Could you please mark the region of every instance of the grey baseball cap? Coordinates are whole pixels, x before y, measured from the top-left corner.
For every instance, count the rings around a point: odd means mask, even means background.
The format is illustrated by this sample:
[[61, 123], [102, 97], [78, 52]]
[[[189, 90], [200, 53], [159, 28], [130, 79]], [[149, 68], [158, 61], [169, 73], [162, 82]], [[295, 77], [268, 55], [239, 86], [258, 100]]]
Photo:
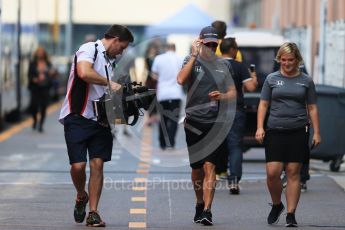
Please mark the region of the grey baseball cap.
[[218, 44], [218, 36], [217, 32], [215, 28], [211, 26], [206, 26], [208, 27], [203, 28], [200, 33], [200, 39], [202, 39], [203, 43], [206, 43], [213, 42]]

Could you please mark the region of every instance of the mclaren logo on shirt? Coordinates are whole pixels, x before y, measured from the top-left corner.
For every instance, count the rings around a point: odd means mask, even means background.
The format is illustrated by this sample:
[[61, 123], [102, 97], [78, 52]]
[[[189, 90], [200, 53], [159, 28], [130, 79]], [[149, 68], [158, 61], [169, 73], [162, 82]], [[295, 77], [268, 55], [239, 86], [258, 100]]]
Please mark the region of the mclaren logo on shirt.
[[280, 80], [277, 80], [276, 83], [277, 86], [283, 86], [284, 85], [284, 81]]
[[296, 85], [305, 86], [306, 86], [306, 85], [302, 83], [298, 83], [297, 81]]
[[215, 70], [217, 72], [224, 73], [224, 71], [222, 70], [217, 70], [219, 69]]
[[201, 66], [195, 66], [194, 69], [195, 72], [201, 72], [202, 70]]

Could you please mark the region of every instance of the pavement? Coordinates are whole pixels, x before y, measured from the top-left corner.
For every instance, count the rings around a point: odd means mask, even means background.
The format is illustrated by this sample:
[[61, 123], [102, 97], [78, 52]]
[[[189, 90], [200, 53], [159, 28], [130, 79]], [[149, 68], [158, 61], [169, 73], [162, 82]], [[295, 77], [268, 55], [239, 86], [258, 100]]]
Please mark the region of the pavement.
[[[190, 180], [190, 167], [186, 164], [187, 154], [171, 153], [157, 151], [157, 128], [154, 124], [152, 127], [143, 126], [139, 135], [136, 130], [130, 129], [131, 137], [123, 135], [121, 126], [117, 131], [112, 161], [105, 165], [105, 177], [103, 191], [99, 207], [101, 215], [107, 225], [106, 229], [216, 229], [247, 230], [276, 229], [285, 228], [285, 212], [277, 226], [268, 226], [266, 220], [270, 207], [270, 199], [266, 185], [263, 149], [252, 149], [243, 155], [245, 160], [243, 167], [244, 173], [241, 185], [241, 194], [237, 196], [230, 195], [225, 181], [218, 182], [213, 207], [214, 226], [206, 227], [193, 223], [195, 197]], [[67, 229], [86, 229], [85, 224], [75, 224], [73, 218], [75, 191], [70, 179], [68, 159], [63, 134], [63, 126], [57, 122], [58, 111], [52, 109], [48, 117], [43, 134], [33, 131], [29, 120], [18, 128], [5, 136], [0, 135], [0, 230]], [[340, 173], [329, 172], [328, 163], [311, 160], [311, 179], [308, 183], [308, 191], [302, 194], [296, 214], [300, 229], [345, 229], [345, 195], [344, 191], [345, 179], [345, 167], [341, 166]], [[184, 140], [180, 136], [182, 131], [180, 128], [178, 143], [182, 144]], [[128, 145], [139, 151], [130, 153]], [[145, 141], [152, 144], [145, 146]]]

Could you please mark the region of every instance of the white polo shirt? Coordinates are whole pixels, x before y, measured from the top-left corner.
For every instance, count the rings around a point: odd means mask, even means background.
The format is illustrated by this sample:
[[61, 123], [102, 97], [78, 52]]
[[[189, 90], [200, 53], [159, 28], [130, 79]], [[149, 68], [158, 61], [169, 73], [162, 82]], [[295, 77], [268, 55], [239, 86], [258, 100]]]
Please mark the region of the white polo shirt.
[[176, 99], [182, 99], [184, 96], [182, 86], [177, 83], [177, 76], [182, 67], [183, 60], [173, 51], [167, 51], [166, 53], [156, 56], [153, 63], [151, 71], [158, 75], [157, 90], [157, 100], [160, 101]]
[[[99, 98], [103, 96], [106, 91], [106, 86], [91, 84], [87, 83], [80, 78], [75, 76], [75, 64], [73, 60], [70, 71], [67, 88], [67, 93], [65, 98], [60, 112], [59, 120], [63, 125], [63, 119], [71, 113], [79, 114], [88, 119], [95, 119], [95, 115], [93, 110], [92, 101]], [[105, 66], [107, 66], [108, 71], [110, 80], [112, 78], [113, 68], [112, 66], [115, 60], [115, 59], [106, 60], [105, 55], [105, 48], [100, 39], [95, 42], [91, 42], [83, 44], [76, 53], [77, 63], [84, 61], [89, 62], [93, 64], [93, 69], [106, 79], [106, 75]], [[95, 54], [95, 49], [97, 49], [97, 56], [94, 62]], [[97, 47], [94, 45], [97, 44]]]

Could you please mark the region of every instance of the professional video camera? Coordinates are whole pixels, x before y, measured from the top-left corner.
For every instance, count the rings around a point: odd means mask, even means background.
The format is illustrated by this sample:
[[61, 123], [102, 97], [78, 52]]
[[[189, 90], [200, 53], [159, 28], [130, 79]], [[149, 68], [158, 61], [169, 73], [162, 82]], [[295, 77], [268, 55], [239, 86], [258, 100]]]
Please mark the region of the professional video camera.
[[93, 101], [93, 106], [95, 115], [99, 124], [103, 126], [109, 126], [109, 122], [111, 124], [121, 123], [119, 124], [135, 125], [140, 117], [138, 116], [143, 116], [145, 114], [140, 109], [148, 110], [154, 101], [156, 94], [156, 90], [152, 89], [148, 89], [146, 86], [142, 86], [142, 82], [138, 83], [134, 81], [135, 82], [128, 82], [122, 84], [122, 94], [118, 94], [114, 93], [105, 94], [100, 98]]
[[[122, 108], [123, 114], [126, 124], [131, 125], [135, 125], [138, 120], [139, 116], [143, 115], [143, 113], [140, 109], [148, 110], [154, 101], [156, 94], [156, 90], [143, 86], [142, 87], [142, 82], [138, 83], [135, 81], [123, 84], [122, 101]], [[129, 124], [129, 118], [133, 115], [133, 119]]]

